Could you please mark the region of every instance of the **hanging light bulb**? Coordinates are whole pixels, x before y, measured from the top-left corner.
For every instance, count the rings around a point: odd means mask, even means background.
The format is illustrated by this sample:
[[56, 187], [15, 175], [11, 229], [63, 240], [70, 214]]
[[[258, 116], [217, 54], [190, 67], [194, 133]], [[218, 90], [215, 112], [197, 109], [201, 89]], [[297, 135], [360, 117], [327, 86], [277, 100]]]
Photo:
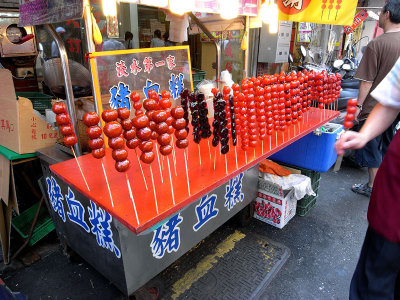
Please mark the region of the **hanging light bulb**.
[[219, 0], [219, 6], [220, 16], [224, 19], [232, 19], [237, 17], [238, 16], [239, 4], [239, 0]]
[[273, 3], [272, 3], [270, 7], [270, 13], [269, 32], [271, 34], [275, 34], [278, 32], [279, 22], [278, 18], [279, 12], [279, 10], [277, 4]]
[[264, 3], [263, 2], [259, 11], [259, 17], [262, 21], [263, 23], [268, 24], [271, 20], [271, 11], [270, 0], [266, 0]]
[[173, 14], [182, 15], [190, 11], [194, 10], [194, 0], [169, 0], [169, 8], [170, 10]]
[[106, 16], [115, 17], [117, 14], [116, 4], [116, 0], [102, 0], [103, 14]]

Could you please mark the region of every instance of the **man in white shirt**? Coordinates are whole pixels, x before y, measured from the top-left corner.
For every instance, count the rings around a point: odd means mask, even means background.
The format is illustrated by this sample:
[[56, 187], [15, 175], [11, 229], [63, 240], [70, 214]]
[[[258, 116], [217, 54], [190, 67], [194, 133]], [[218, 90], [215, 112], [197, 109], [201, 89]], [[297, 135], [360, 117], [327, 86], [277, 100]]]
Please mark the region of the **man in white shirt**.
[[[369, 225], [356, 269], [351, 282], [349, 296], [350, 300], [361, 299], [400, 299], [400, 194], [400, 132], [397, 132], [390, 144], [376, 175], [369, 204], [367, 216]], [[359, 149], [365, 146], [367, 142], [381, 134], [393, 123], [400, 111], [400, 60], [399, 58], [392, 69], [371, 94], [378, 102], [369, 115], [364, 125], [359, 132], [347, 131], [335, 145], [338, 154], [342, 155], [346, 149]]]

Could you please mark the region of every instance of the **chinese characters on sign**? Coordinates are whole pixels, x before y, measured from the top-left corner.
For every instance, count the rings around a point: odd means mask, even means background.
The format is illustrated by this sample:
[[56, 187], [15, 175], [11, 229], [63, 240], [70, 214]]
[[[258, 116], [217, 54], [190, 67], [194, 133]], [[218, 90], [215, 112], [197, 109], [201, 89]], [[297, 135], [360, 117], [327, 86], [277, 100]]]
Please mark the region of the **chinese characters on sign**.
[[288, 7], [298, 9], [296, 10], [301, 10], [303, 5], [303, 1], [301, 0], [284, 0], [283, 3], [284, 7]]
[[243, 173], [242, 173], [237, 176], [231, 179], [226, 187], [225, 202], [224, 206], [227, 207], [228, 211], [230, 211], [236, 204], [244, 200], [244, 195], [242, 192], [242, 185]]
[[157, 83], [153, 83], [152, 80], [148, 79], [146, 80], [146, 84], [143, 88], [143, 91], [146, 98], [149, 98], [148, 93], [150, 90], [154, 90], [158, 93], [159, 93], [160, 85]]
[[0, 122], [1, 120], [1, 129], [6, 131], [10, 132], [14, 131], [14, 124], [12, 123], [8, 120], [1, 119]]
[[[145, 57], [142, 62], [135, 58], [132, 59], [132, 63], [128, 67], [125, 60], [121, 59], [115, 63], [116, 76], [119, 78], [129, 77], [129, 72], [135, 76], [139, 75], [142, 71], [150, 75], [153, 69], [164, 67], [170, 71], [174, 70], [176, 66], [176, 58], [172, 55], [168, 55], [165, 59], [153, 62], [153, 57], [149, 56]], [[116, 109], [123, 107], [130, 109], [130, 103], [129, 96], [130, 92], [129, 85], [123, 82], [119, 82], [118, 86], [112, 86], [109, 91], [110, 93], [110, 97], [109, 104], [112, 109]], [[176, 74], [172, 73], [168, 75], [169, 77], [169, 90], [174, 100], [175, 99], [179, 98], [181, 91], [185, 88], [184, 79], [184, 74], [182, 73]], [[154, 89], [158, 94], [160, 91], [160, 84], [154, 82], [150, 79], [146, 79], [146, 84], [142, 88], [147, 99], [148, 97], [148, 91]]]
[[130, 102], [129, 97], [130, 93], [129, 86], [124, 84], [123, 82], [119, 82], [118, 86], [113, 86], [110, 90], [111, 97], [109, 101], [110, 107], [113, 109], [117, 109], [123, 107], [127, 107], [130, 111]]
[[211, 219], [217, 216], [219, 211], [215, 206], [216, 198], [217, 200], [217, 195], [214, 194], [210, 196], [203, 196], [199, 204], [195, 208], [198, 221], [193, 227], [193, 231], [198, 231], [201, 227]]
[[184, 89], [184, 85], [183, 81], [184, 75], [181, 73], [178, 74], [180, 75], [171, 74], [171, 77], [169, 81], [169, 88], [171, 95], [174, 98], [172, 99], [177, 99], [180, 95], [181, 91]]
[[164, 255], [166, 250], [169, 253], [178, 251], [180, 244], [180, 229], [178, 226], [183, 220], [179, 213], [171, 218], [164, 224], [155, 230], [152, 241], [150, 245], [154, 258], [161, 259]]
[[356, 28], [368, 17], [368, 13], [364, 10], [362, 10], [354, 17], [353, 24], [350, 26], [346, 26], [344, 27], [344, 31], [346, 34], [350, 34]]
[[[183, 218], [180, 213], [171, 218], [167, 222], [156, 229], [153, 233], [153, 238], [150, 245], [153, 257], [159, 259], [163, 258], [166, 251], [170, 253], [178, 251], [180, 246], [180, 228], [177, 226], [183, 222]], [[198, 220], [193, 226], [193, 231], [197, 232], [210, 220], [218, 216], [219, 210], [216, 206], [217, 198], [217, 194], [212, 194], [203, 196], [195, 207], [194, 211]], [[244, 195], [242, 192], [242, 186], [243, 172], [229, 181], [225, 188], [226, 191], [224, 197], [226, 201], [224, 205], [227, 209], [228, 212], [238, 203], [244, 200]]]
[[46, 179], [48, 196], [49, 196], [50, 203], [52, 206], [54, 211], [59, 215], [61, 219], [62, 219], [64, 223], [66, 220], [64, 209], [62, 201], [64, 199], [61, 193], [61, 190], [55, 179], [52, 176], [51, 179], [48, 176]]
[[50, 203], [54, 210], [60, 217], [65, 224], [67, 215], [69, 221], [79, 226], [88, 233], [91, 233], [96, 236], [96, 240], [98, 245], [114, 253], [118, 259], [121, 257], [121, 253], [117, 246], [114, 243], [111, 227], [112, 216], [104, 210], [100, 208], [90, 200], [90, 207], [87, 207], [91, 229], [85, 219], [85, 207], [80, 202], [76, 200], [73, 192], [68, 186], [68, 194], [65, 195], [65, 200], [67, 204], [68, 210], [65, 215], [64, 203], [63, 205], [64, 197], [61, 192], [61, 189], [56, 180], [52, 177], [47, 177], [46, 179], [48, 196]]
[[[153, 63], [153, 58], [150, 56], [146, 56], [143, 60], [141, 68], [140, 61], [136, 59], [132, 59], [131, 65], [129, 66], [130, 72], [136, 76], [143, 70], [144, 73], [150, 74], [153, 69], [162, 67], [166, 66], [171, 72], [176, 67], [175, 60], [175, 56], [168, 55], [166, 59]], [[124, 60], [120, 60], [120, 61], [115, 63], [115, 69], [117, 73], [117, 78], [125, 77], [129, 77], [128, 68]]]
[[92, 207], [88, 207], [89, 215], [89, 220], [92, 226], [91, 231], [96, 237], [98, 245], [111, 251], [115, 253], [116, 257], [121, 258], [121, 252], [114, 243], [113, 238], [113, 234], [111, 230], [111, 226], [110, 224], [112, 219], [111, 215], [104, 210], [96, 206], [96, 204], [90, 201]]

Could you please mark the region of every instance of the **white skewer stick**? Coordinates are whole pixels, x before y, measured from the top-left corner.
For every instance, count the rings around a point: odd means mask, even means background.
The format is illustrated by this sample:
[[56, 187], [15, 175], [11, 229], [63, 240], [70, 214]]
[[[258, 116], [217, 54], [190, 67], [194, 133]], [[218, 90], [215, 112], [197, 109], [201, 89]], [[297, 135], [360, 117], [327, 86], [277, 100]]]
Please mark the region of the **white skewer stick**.
[[207, 140], [208, 144], [209, 155], [210, 157], [210, 162], [212, 160], [211, 153], [210, 145], [209, 140]]
[[168, 155], [166, 158], [167, 159], [168, 167], [170, 182], [171, 188], [171, 190], [173, 202], [174, 206], [175, 204], [174, 191], [173, 186], [171, 174], [169, 159]]
[[216, 154], [217, 156], [216, 152], [216, 148], [215, 146], [214, 157], [214, 171], [216, 167]]
[[199, 161], [201, 167], [202, 161], [201, 160], [201, 156], [200, 143], [198, 145], [199, 157]]
[[140, 224], [137, 211], [131, 188], [129, 180], [127, 173], [125, 173], [126, 177], [127, 184], [130, 196], [130, 198], [131, 198], [135, 213], [136, 217], [136, 218], [138, 225]]
[[158, 162], [160, 173], [161, 181], [163, 184], [163, 176], [161, 166], [159, 154], [158, 147], [158, 145], [156, 145], [157, 160]]
[[146, 181], [142, 166], [136, 150], [136, 147], [135, 150], [134, 148], [135, 152], [140, 168], [142, 175], [145, 185], [146, 190], [148, 191], [147, 181]]
[[236, 165], [236, 169], [238, 169], [238, 165], [237, 154], [237, 150], [235, 145], [234, 149], [235, 147], [235, 155]]
[[172, 144], [173, 150], [172, 155], [173, 153], [173, 160], [174, 166], [175, 176], [177, 176], [176, 165], [176, 156], [174, 142], [172, 138]]
[[82, 170], [76, 155], [74, 150], [73, 147], [70, 147], [72, 151], [75, 158], [75, 162], [76, 161], [82, 176], [87, 187], [88, 191], [90, 191], [90, 189], [87, 182]]
[[101, 163], [102, 167], [106, 182], [109, 193], [112, 206], [113, 208], [114, 206], [113, 200], [112, 196], [111, 191], [108, 180], [104, 166], [103, 161], [102, 159]]
[[151, 179], [152, 179], [153, 191], [155, 201], [156, 209], [157, 214], [159, 214], [157, 199], [155, 187], [153, 174], [151, 164], [148, 166], [150, 167]]
[[227, 161], [226, 155], [228, 154], [223, 155], [225, 156], [225, 160], [226, 170], [226, 176], [228, 174]]
[[187, 160], [185, 150], [184, 153], [184, 158], [185, 162], [186, 174], [187, 179], [188, 191], [189, 197], [191, 194], [190, 189], [189, 178], [188, 173]]

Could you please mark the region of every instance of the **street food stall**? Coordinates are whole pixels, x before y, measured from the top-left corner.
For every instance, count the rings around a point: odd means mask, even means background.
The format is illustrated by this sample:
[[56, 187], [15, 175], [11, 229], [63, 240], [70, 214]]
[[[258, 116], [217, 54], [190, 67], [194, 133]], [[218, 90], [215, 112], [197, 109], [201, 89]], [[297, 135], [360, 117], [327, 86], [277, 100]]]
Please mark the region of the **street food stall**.
[[[67, 102], [55, 102], [53, 109], [60, 132], [64, 137], [64, 151], [52, 147], [39, 150], [43, 173], [41, 188], [61, 242], [69, 246], [125, 294], [130, 295], [162, 271], [228, 220], [247, 207], [257, 197], [258, 163], [306, 135], [337, 116], [336, 104], [340, 89], [340, 77], [324, 72], [295, 72], [246, 78], [230, 86], [223, 86], [219, 81], [219, 69], [216, 77], [217, 83], [210, 97], [193, 91], [189, 46], [95, 52], [93, 46], [86, 56], [90, 65], [95, 106], [94, 111], [84, 114], [83, 120], [92, 153], [81, 155], [71, 87], [65, 50], [51, 25], [46, 25], [59, 47], [64, 77]], [[54, 14], [46, 17], [44, 8], [34, 1], [21, 2], [21, 26], [54, 23]], [[89, 2], [68, 1], [68, 18], [84, 18], [85, 22], [91, 19]], [[193, 10], [220, 13], [222, 8], [217, 1], [195, 1], [181, 13]], [[243, 2], [238, 11], [239, 15], [257, 16], [261, 2], [254, 0]], [[38, 19], [26, 13], [32, 6], [43, 13]], [[86, 26], [89, 44], [92, 38], [91, 26]], [[157, 6], [173, 9], [166, 4]], [[169, 1], [142, 1], [147, 3]]]

